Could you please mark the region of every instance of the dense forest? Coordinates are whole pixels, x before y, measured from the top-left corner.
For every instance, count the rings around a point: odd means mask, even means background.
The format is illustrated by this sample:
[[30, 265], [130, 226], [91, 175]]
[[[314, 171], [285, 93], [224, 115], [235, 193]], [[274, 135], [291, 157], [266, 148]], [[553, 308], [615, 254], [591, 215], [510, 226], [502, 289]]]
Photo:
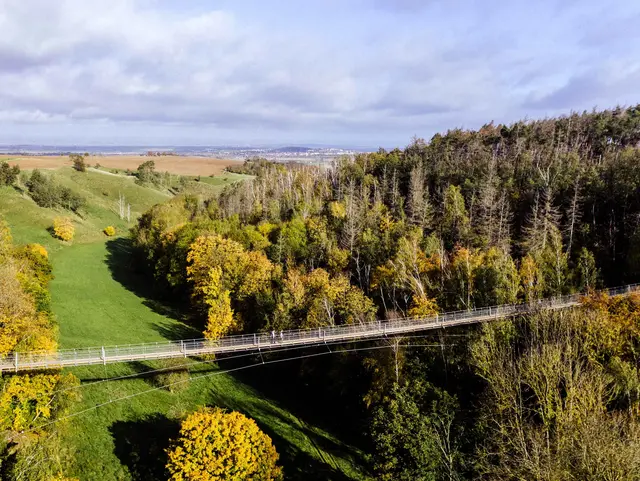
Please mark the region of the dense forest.
[[236, 333], [357, 323], [371, 320], [425, 316], [444, 311], [539, 299], [572, 292], [586, 293], [582, 308], [554, 314], [546, 313], [422, 338], [440, 343], [441, 354], [413, 346], [408, 340], [396, 339], [392, 348], [374, 355], [346, 355], [328, 365], [298, 365], [300, 383], [322, 379], [323, 398], [351, 405], [338, 407], [352, 414], [352, 429], [368, 433], [361, 440], [371, 454], [372, 471], [381, 479], [640, 479], [640, 447], [638, 350], [640, 338], [640, 297], [610, 299], [593, 293], [593, 289], [638, 281], [640, 273], [640, 106], [504, 125], [487, 124], [477, 131], [453, 130], [426, 141], [417, 138], [403, 150], [382, 151], [340, 159], [330, 168], [275, 164], [250, 158], [239, 171], [255, 176], [254, 180], [230, 186], [218, 197], [179, 196], [146, 212], [131, 233], [140, 259], [162, 295], [180, 302], [209, 339]]

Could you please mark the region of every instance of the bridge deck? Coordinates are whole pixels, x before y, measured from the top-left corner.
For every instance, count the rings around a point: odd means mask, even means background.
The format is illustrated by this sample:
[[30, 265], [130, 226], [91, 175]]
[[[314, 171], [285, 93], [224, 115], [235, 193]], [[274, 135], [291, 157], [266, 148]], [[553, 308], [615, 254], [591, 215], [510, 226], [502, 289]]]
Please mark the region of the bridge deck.
[[[11, 371], [38, 370], [76, 366], [185, 357], [236, 352], [247, 352], [265, 350], [275, 350], [293, 346], [311, 346], [325, 343], [378, 338], [466, 324], [474, 324], [531, 312], [541, 309], [561, 309], [576, 306], [580, 301], [580, 294], [573, 294], [539, 301], [531, 304], [512, 304], [445, 313], [427, 318], [399, 319], [386, 321], [377, 321], [355, 325], [333, 326], [302, 330], [291, 330], [274, 333], [260, 333], [226, 337], [216, 340], [196, 339], [121, 346], [106, 346], [90, 348], [66, 349], [55, 352], [18, 352], [10, 353], [0, 358], [0, 372]], [[639, 283], [603, 291], [611, 296], [626, 294], [640, 289]]]

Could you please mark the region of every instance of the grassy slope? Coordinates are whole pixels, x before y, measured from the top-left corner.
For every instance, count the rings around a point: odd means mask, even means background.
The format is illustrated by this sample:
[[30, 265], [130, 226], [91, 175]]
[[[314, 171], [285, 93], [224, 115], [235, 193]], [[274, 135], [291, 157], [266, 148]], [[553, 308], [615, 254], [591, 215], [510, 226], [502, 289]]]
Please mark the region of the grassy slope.
[[[165, 194], [135, 185], [131, 180], [97, 173], [81, 174], [65, 169], [56, 173], [57, 180], [83, 193], [89, 199], [89, 214], [85, 220], [77, 220], [77, 239], [71, 247], [52, 239], [45, 230], [59, 212], [38, 207], [13, 189], [0, 189], [0, 211], [13, 229], [16, 242], [41, 242], [50, 249], [56, 279], [51, 284], [54, 311], [59, 318], [62, 347], [143, 342], [195, 335], [187, 326], [170, 317], [162, 307], [145, 297], [144, 281], [128, 270], [127, 243], [122, 239], [106, 240], [100, 231], [105, 225], [116, 225], [122, 233], [126, 227], [112, 211], [119, 192], [124, 192], [136, 213], [165, 198]], [[84, 480], [162, 479], [163, 450], [169, 437], [175, 434], [179, 417], [201, 405], [216, 405], [239, 410], [254, 418], [273, 439], [282, 457], [287, 479], [364, 479], [358, 467], [361, 463], [361, 455], [320, 429], [309, 426], [256, 391], [227, 374], [219, 373], [216, 366], [206, 363], [191, 365], [191, 377], [212, 373], [210, 378], [189, 382], [183, 391], [175, 394], [158, 390], [105, 406], [70, 420], [64, 429], [70, 473]], [[134, 363], [75, 369], [75, 373], [83, 380], [83, 400], [77, 410], [157, 387], [157, 381], [150, 377], [113, 381], [92, 386], [85, 385], [96, 379], [140, 373], [162, 365], [157, 363]]]

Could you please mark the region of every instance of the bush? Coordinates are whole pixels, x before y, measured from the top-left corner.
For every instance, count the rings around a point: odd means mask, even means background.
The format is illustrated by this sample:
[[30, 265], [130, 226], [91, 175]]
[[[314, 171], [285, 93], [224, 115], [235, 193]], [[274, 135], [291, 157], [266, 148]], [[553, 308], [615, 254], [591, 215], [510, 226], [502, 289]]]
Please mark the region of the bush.
[[116, 229], [112, 226], [107, 226], [103, 231], [105, 235], [110, 236], [114, 236], [116, 233]]
[[14, 184], [18, 177], [20, 173], [20, 168], [17, 166], [11, 166], [6, 162], [0, 162], [0, 186], [9, 186]]
[[154, 379], [154, 384], [158, 387], [163, 388], [172, 393], [181, 392], [189, 386], [190, 375], [188, 370], [184, 368], [177, 368], [175, 369], [162, 372], [156, 375]]
[[173, 442], [168, 454], [169, 460], [167, 466], [171, 480], [217, 480], [240, 481], [246, 480], [263, 481], [282, 480], [282, 470], [276, 464], [279, 456], [274, 447], [270, 438], [259, 429], [255, 421], [237, 412], [227, 413], [220, 408], [209, 409], [205, 408], [193, 413], [183, 421], [178, 439]]
[[73, 163], [73, 168], [78, 171], [81, 172], [86, 172], [87, 166], [85, 159], [82, 155], [76, 154], [70, 154], [70, 159]]
[[55, 236], [62, 240], [66, 241], [70, 241], [74, 238], [75, 228], [70, 218], [64, 217], [58, 217], [54, 219], [53, 225], [53, 229]]

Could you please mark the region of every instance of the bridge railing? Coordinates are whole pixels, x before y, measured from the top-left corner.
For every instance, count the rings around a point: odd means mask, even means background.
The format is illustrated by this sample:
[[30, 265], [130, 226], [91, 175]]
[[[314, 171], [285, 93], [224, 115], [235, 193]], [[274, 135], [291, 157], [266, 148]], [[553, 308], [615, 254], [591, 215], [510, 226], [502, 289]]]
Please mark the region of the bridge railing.
[[[449, 326], [504, 317], [540, 309], [567, 306], [578, 303], [583, 294], [571, 294], [541, 300], [528, 304], [523, 303], [485, 307], [444, 313], [424, 318], [404, 318], [355, 324], [228, 336], [216, 340], [198, 339], [71, 349], [62, 349], [55, 352], [24, 352], [10, 353], [0, 358], [0, 370], [27, 368], [42, 368], [75, 365], [81, 365], [131, 360], [158, 359], [165, 357], [176, 357], [221, 352], [229, 352], [275, 348], [285, 345], [297, 345], [314, 344], [331, 341], [383, 336], [400, 332], [405, 332], [431, 326]], [[601, 291], [611, 296], [619, 295], [640, 290], [640, 284], [632, 284]]]

